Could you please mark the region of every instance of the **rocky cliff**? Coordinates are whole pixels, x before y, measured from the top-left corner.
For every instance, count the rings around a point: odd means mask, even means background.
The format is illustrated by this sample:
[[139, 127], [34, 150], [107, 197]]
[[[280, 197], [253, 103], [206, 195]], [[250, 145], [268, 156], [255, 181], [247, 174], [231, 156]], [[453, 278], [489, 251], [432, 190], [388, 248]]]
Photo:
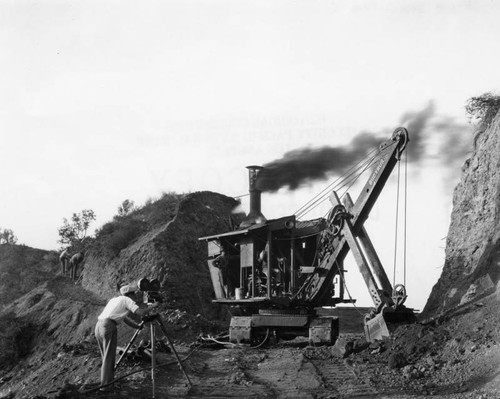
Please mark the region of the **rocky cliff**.
[[484, 299], [497, 300], [495, 293], [500, 276], [500, 147], [500, 112], [489, 123], [482, 125], [476, 132], [473, 153], [463, 166], [461, 179], [454, 192], [450, 226], [447, 237], [445, 262], [441, 276], [432, 291], [422, 315], [424, 319], [443, 315]]

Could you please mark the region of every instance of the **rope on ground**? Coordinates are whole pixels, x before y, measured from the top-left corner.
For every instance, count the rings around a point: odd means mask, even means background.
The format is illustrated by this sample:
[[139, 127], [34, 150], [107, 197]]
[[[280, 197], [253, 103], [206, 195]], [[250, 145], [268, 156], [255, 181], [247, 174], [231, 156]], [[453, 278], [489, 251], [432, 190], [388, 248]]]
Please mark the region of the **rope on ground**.
[[228, 341], [221, 341], [218, 339], [210, 335], [209, 335], [205, 338], [206, 337], [199, 338], [204, 341], [205, 344], [208, 341], [227, 347], [233, 349], [231, 348], [236, 348], [241, 346], [238, 344], [232, 343]]

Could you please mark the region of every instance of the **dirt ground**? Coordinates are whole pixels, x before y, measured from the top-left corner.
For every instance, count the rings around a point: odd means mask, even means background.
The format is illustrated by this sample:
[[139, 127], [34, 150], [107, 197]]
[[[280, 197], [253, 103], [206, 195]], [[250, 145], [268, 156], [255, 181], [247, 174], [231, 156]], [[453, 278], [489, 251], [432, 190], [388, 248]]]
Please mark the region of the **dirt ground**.
[[[215, 343], [207, 334], [200, 337], [199, 332], [211, 326], [202, 317], [173, 309], [163, 309], [161, 315], [190, 383], [184, 375], [161, 330], [156, 326], [157, 358], [158, 364], [155, 370], [155, 397], [218, 398], [415, 398], [431, 396], [442, 398], [500, 398], [500, 314], [495, 298], [471, 304], [448, 318], [425, 324], [421, 323], [399, 327], [389, 339], [369, 344], [363, 339], [362, 308], [338, 309], [340, 333], [335, 345], [311, 347], [305, 338], [275, 342], [260, 348]], [[104, 303], [63, 278], [58, 278], [15, 302], [12, 309], [20, 317], [24, 315], [37, 324], [46, 326], [31, 353], [12, 368], [0, 374], [0, 399], [53, 398], [153, 398], [151, 360], [141, 352], [140, 342], [149, 336], [150, 329], [146, 329], [133, 344], [117, 371], [118, 382], [113, 393], [105, 395], [95, 390], [100, 379], [100, 357], [93, 333], [95, 320]], [[119, 346], [124, 349], [134, 331], [122, 325], [119, 330]]]
[[[181, 370], [174, 354], [166, 351], [167, 343], [161, 331], [156, 332], [159, 349], [155, 371], [155, 398], [339, 398], [422, 398], [426, 397], [447, 398], [500, 398], [500, 334], [497, 330], [500, 320], [496, 305], [475, 305], [465, 313], [452, 319], [426, 325], [418, 324], [398, 328], [391, 339], [370, 344], [364, 341], [362, 331], [352, 323], [345, 323], [335, 345], [311, 347], [305, 339], [278, 342], [258, 349], [242, 346], [223, 346], [205, 338], [189, 345], [176, 336], [173, 342], [191, 385]], [[118, 380], [113, 393], [105, 394], [95, 390], [99, 381], [100, 359], [96, 343], [90, 337], [81, 342], [56, 348], [47, 346], [46, 350], [37, 352], [2, 376], [0, 380], [0, 398], [153, 398], [151, 362], [148, 358], [139, 356], [135, 343], [117, 371]]]

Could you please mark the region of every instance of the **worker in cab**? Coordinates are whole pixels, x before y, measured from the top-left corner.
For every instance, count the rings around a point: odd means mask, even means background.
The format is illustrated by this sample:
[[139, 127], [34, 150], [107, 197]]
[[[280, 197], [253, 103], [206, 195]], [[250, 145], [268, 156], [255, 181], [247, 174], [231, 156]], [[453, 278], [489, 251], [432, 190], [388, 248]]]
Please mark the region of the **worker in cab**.
[[230, 298], [235, 296], [235, 289], [239, 284], [239, 261], [240, 257], [236, 255], [231, 255], [227, 254], [223, 249], [220, 255], [214, 260], [213, 265], [218, 268], [221, 272], [224, 288], [226, 294], [226, 298]]

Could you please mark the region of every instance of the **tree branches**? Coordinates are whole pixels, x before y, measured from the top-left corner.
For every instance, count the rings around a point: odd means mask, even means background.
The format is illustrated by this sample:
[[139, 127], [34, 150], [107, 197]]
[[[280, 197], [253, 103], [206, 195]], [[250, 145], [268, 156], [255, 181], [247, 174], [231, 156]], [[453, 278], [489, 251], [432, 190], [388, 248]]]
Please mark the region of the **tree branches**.
[[58, 242], [66, 246], [72, 246], [76, 244], [81, 244], [87, 236], [87, 231], [91, 222], [95, 220], [96, 216], [93, 210], [83, 210], [79, 213], [73, 213], [73, 214], [70, 220], [63, 218], [64, 225], [58, 229], [58, 231], [60, 238]]

